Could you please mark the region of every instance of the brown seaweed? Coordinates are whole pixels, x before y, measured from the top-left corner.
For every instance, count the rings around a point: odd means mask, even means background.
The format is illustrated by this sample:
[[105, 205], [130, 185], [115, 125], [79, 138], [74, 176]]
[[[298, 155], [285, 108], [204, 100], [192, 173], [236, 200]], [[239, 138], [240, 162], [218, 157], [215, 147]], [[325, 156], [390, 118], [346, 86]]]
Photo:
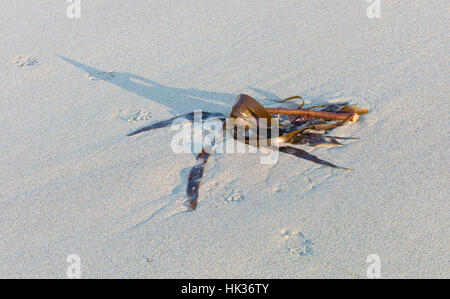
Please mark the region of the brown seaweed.
[[[304, 102], [296, 109], [274, 108], [265, 108], [253, 98], [247, 95], [242, 94], [237, 97], [229, 117], [244, 121], [242, 126], [247, 132], [252, 126], [258, 133], [257, 140], [254, 145], [259, 146], [261, 138], [259, 133], [262, 129], [270, 133], [271, 121], [273, 117], [287, 121], [289, 125], [281, 125], [275, 143], [271, 135], [265, 136], [268, 146], [281, 152], [325, 166], [338, 169], [348, 169], [336, 165], [311, 154], [304, 150], [290, 145], [307, 145], [311, 146], [326, 145], [337, 146], [344, 145], [337, 140], [356, 139], [352, 137], [341, 137], [324, 135], [331, 130], [343, 125], [349, 121], [355, 122], [361, 114], [365, 114], [369, 110], [348, 105], [348, 103], [337, 103], [312, 106], [304, 108]], [[186, 192], [190, 210], [197, 208], [200, 186], [206, 165], [213, 151], [205, 149], [196, 157], [197, 164], [190, 170]], [[237, 126], [227, 129], [224, 115], [220, 113], [202, 112], [202, 120], [218, 119], [223, 122], [224, 133], [231, 130], [233, 137], [239, 141], [249, 143], [249, 139], [245, 136], [239, 136]], [[175, 119], [182, 118], [190, 122], [194, 122], [194, 112], [149, 125], [127, 135], [132, 136], [150, 130], [170, 126]], [[282, 103], [294, 99], [303, 99], [297, 95], [280, 101]], [[338, 120], [331, 123], [330, 120]], [[214, 143], [208, 146], [214, 147]]]
[[348, 171], [348, 168], [344, 168], [336, 165], [332, 163], [321, 159], [314, 155], [310, 154], [306, 151], [295, 147], [285, 146], [279, 148], [279, 151], [288, 154], [293, 155], [299, 158], [301, 158], [310, 161], [314, 163], [333, 168], [343, 169], [347, 169]]
[[191, 170], [189, 174], [188, 180], [187, 193], [187, 198], [189, 202], [189, 209], [194, 210], [197, 206], [199, 194], [199, 190], [202, 177], [203, 179], [204, 169], [208, 161], [208, 160], [212, 153], [210, 153], [204, 149], [203, 149], [201, 153], [197, 156], [197, 163]]

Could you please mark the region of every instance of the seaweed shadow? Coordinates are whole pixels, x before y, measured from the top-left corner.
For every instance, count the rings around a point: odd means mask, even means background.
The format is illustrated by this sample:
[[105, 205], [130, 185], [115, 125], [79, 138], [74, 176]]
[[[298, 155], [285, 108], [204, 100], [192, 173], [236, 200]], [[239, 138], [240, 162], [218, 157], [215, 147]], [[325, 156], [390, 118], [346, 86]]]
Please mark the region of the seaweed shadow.
[[166, 86], [141, 76], [127, 72], [107, 72], [62, 56], [57, 54], [58, 57], [71, 64], [88, 75], [91, 80], [99, 80], [107, 82], [144, 98], [165, 106], [172, 110], [174, 114], [181, 114], [192, 111], [192, 106], [199, 110], [228, 113], [237, 95], [225, 93], [206, 91], [190, 88], [186, 89]]

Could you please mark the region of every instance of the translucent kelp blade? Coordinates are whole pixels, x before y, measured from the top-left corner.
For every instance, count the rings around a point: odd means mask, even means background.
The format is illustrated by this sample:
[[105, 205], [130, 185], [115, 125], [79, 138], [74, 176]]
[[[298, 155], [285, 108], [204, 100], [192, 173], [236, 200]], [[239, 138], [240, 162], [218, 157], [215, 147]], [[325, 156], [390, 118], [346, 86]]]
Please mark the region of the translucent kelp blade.
[[241, 94], [237, 98], [235, 103], [232, 108], [230, 115], [231, 118], [240, 118], [244, 120], [248, 121], [254, 125], [259, 126], [260, 124], [259, 119], [263, 119], [266, 120], [265, 125], [270, 127], [271, 123], [272, 115], [266, 110], [264, 106], [263, 106], [253, 98], [247, 95]]
[[348, 170], [348, 168], [345, 168], [337, 166], [327, 161], [321, 159], [316, 156], [312, 155], [305, 151], [301, 149], [289, 146], [279, 147], [279, 151], [285, 153], [290, 154], [295, 156], [315, 163], [333, 168], [344, 169]]
[[292, 96], [290, 97], [289, 97], [279, 101], [281, 103], [294, 99], [299, 99], [303, 100], [304, 99], [300, 96]]
[[205, 167], [212, 152], [210, 153], [203, 149], [201, 153], [197, 157], [197, 163], [191, 170], [188, 179], [187, 193], [187, 197], [189, 201], [189, 209], [194, 211], [197, 206], [199, 194], [199, 190]]
[[[171, 125], [175, 119], [181, 118], [185, 118], [187, 121], [192, 122], [194, 121], [194, 112], [192, 112], [187, 114], [174, 117], [170, 119], [159, 122], [142, 128], [138, 130], [131, 133], [127, 134], [127, 136], [131, 136], [142, 133], [149, 130], [161, 128], [166, 127]], [[202, 112], [202, 121], [206, 120], [210, 118], [225, 118], [224, 114], [218, 113]]]
[[345, 112], [356, 113], [360, 115], [367, 114], [369, 110], [367, 109], [369, 108], [358, 108], [356, 105], [352, 106], [347, 106], [347, 105], [338, 110], [340, 111], [338, 112]]
[[295, 104], [299, 105], [298, 109], [304, 108], [303, 107], [305, 104], [305, 102], [301, 96], [292, 96], [290, 97], [289, 97], [279, 101], [279, 103], [283, 103], [294, 99], [301, 99], [302, 101], [302, 103], [300, 105], [296, 103]]

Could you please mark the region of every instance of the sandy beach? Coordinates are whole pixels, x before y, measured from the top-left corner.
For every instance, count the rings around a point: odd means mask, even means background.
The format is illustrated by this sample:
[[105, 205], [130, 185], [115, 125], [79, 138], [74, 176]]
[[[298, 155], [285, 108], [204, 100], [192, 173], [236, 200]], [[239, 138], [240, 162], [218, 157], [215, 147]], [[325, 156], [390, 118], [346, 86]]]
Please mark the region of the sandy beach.
[[[380, 257], [381, 278], [450, 278], [449, 189], [449, 102], [450, 84], [449, 2], [442, 0], [419, 1], [381, 1], [379, 17], [368, 18], [368, 1], [307, 0], [259, 1], [82, 0], [78, 13], [65, 1], [50, 0], [40, 1], [0, 1], [0, 117], [0, 278], [67, 278], [73, 255], [79, 258], [82, 278], [367, 278], [370, 254]], [[196, 210], [188, 211], [185, 202], [189, 171], [196, 162], [193, 153], [174, 153], [170, 145], [176, 132], [167, 128], [127, 137], [135, 129], [196, 110], [229, 114], [238, 94], [248, 94], [266, 106], [276, 106], [274, 101], [299, 94], [308, 105], [348, 102], [370, 109], [368, 114], [333, 131], [333, 135], [359, 139], [342, 141], [343, 146], [302, 149], [352, 171], [329, 168], [281, 153], [276, 164], [261, 164], [259, 154], [213, 153], [206, 167]]]

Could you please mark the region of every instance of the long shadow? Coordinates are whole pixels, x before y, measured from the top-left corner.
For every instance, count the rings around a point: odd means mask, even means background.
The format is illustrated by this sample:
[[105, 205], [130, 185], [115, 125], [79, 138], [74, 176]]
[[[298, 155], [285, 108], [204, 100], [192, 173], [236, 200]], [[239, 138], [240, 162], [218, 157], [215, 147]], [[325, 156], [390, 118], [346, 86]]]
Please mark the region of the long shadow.
[[234, 102], [236, 95], [224, 93], [206, 91], [195, 89], [185, 89], [165, 86], [156, 82], [138, 75], [126, 72], [118, 72], [110, 73], [59, 55], [57, 56], [79, 69], [88, 74], [91, 79], [100, 80], [105, 81], [137, 95], [170, 108], [175, 115], [191, 112], [196, 109], [205, 111], [218, 112], [228, 114]]

